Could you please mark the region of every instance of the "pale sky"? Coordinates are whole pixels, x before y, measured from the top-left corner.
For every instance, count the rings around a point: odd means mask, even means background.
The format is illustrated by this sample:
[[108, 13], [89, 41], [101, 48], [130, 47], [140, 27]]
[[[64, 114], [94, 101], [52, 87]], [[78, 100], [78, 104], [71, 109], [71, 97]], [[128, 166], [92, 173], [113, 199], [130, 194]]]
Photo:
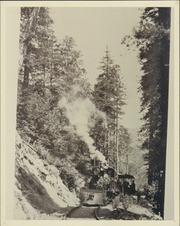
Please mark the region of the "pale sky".
[[87, 73], [87, 78], [92, 85], [96, 84], [96, 79], [99, 73], [98, 69], [100, 61], [105, 54], [105, 51], [107, 44], [110, 51], [110, 54], [115, 63], [120, 65], [122, 78], [126, 88], [127, 99], [126, 101], [127, 105], [123, 108], [125, 113], [120, 123], [130, 129], [139, 128], [140, 124], [140, 103], [138, 93], [137, 95], [138, 82], [141, 76], [140, 66], [137, 57], [136, 52], [132, 51], [128, 51], [125, 47], [121, 45], [121, 41], [124, 36], [132, 33], [133, 27], [137, 25], [140, 18], [140, 11], [136, 8], [124, 8], [120, 7], [112, 8], [91, 8], [78, 8], [80, 7], [66, 8], [58, 7], [56, 8], [51, 8], [51, 16], [54, 21], [54, 28], [56, 37], [61, 40], [66, 36], [73, 37], [77, 45], [77, 49], [81, 51], [83, 63]]

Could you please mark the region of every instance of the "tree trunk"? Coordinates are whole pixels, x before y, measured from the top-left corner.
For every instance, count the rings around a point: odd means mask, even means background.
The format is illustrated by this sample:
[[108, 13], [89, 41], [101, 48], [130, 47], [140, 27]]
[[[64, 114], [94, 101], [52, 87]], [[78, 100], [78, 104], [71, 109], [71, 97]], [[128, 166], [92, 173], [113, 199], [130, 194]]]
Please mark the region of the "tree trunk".
[[24, 79], [23, 84], [24, 82], [24, 88], [28, 87], [29, 81], [29, 73], [30, 71], [28, 66], [26, 65], [25, 64], [24, 71]]

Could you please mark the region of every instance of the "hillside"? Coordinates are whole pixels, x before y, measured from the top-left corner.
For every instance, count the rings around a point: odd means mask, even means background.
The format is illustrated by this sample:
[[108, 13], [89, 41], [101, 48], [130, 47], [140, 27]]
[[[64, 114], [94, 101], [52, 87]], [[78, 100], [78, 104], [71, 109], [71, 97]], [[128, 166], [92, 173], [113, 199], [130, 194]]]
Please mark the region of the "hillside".
[[15, 218], [20, 220], [25, 219], [55, 219], [61, 217], [62, 211], [61, 213], [61, 208], [66, 209], [63, 208], [73, 207], [78, 205], [79, 201], [75, 194], [75, 193], [69, 191], [69, 190], [63, 183], [59, 176], [60, 172], [54, 165], [51, 165], [46, 161], [40, 158], [38, 154], [24, 143], [22, 141], [19, 135], [17, 133], [16, 140], [16, 170], [15, 177], [16, 175], [15, 192]]

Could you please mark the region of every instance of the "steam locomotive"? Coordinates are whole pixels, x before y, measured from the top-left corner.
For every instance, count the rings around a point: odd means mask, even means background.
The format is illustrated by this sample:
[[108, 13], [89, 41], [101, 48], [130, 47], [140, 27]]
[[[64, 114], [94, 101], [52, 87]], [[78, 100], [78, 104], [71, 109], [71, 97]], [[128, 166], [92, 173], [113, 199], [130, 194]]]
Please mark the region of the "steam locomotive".
[[134, 195], [136, 191], [135, 190], [134, 176], [133, 176], [129, 174], [118, 174], [115, 169], [114, 169], [110, 167], [103, 167], [101, 163], [96, 159], [95, 158], [91, 177], [87, 187], [82, 189], [81, 190], [80, 195], [80, 199], [83, 205], [100, 205], [98, 206], [106, 205], [111, 202], [117, 196], [121, 196], [122, 198], [127, 196]]

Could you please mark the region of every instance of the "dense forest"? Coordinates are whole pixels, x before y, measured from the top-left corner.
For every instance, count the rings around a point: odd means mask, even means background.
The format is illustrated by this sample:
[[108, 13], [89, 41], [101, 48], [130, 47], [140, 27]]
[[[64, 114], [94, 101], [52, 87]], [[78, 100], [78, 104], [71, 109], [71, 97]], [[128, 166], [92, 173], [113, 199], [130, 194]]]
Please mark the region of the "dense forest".
[[142, 120], [144, 124], [139, 132], [141, 147], [133, 146], [132, 133], [118, 122], [124, 113], [122, 108], [126, 103], [126, 94], [119, 63], [114, 63], [109, 50], [107, 46], [99, 64], [99, 72], [95, 86], [91, 86], [86, 77], [86, 70], [83, 65], [82, 55], [72, 37], [63, 37], [59, 42], [54, 34], [51, 18], [47, 7], [22, 7], [21, 12], [20, 37], [20, 52], [21, 56], [18, 79], [17, 126], [17, 131], [23, 140], [33, 147], [41, 158], [58, 168], [60, 178], [70, 191], [76, 191], [79, 179], [87, 182], [91, 174], [92, 160], [96, 158], [104, 164], [115, 168], [117, 172], [122, 174], [129, 173], [134, 174], [138, 187], [146, 189], [149, 196], [149, 200], [154, 206], [155, 211], [163, 216], [164, 191], [166, 148], [168, 93], [168, 81], [170, 12], [169, 8], [145, 8], [142, 14], [139, 28], [134, 28], [134, 36], [126, 36], [122, 42], [130, 48], [139, 48], [139, 59], [142, 67], [143, 75], [140, 82], [139, 90], [142, 94], [141, 103], [141, 109], [144, 114]]
[[170, 38], [170, 8], [146, 8], [143, 12], [141, 17], [140, 26], [138, 29], [134, 29], [134, 37], [126, 36], [123, 41], [129, 48], [129, 42], [127, 44], [127, 40], [131, 42], [131, 48], [134, 44], [139, 50], [139, 57], [142, 67], [143, 75], [140, 82], [139, 90], [142, 94], [141, 103], [141, 110], [143, 113], [143, 119], [144, 124], [139, 132], [142, 145], [142, 149], [148, 150], [147, 154], [144, 157], [147, 162], [148, 168], [148, 184], [154, 188], [154, 195], [153, 199], [155, 206], [155, 212], [159, 212], [163, 215], [165, 183], [164, 185], [165, 177], [166, 149], [167, 131], [168, 100], [169, 69], [169, 60]]

